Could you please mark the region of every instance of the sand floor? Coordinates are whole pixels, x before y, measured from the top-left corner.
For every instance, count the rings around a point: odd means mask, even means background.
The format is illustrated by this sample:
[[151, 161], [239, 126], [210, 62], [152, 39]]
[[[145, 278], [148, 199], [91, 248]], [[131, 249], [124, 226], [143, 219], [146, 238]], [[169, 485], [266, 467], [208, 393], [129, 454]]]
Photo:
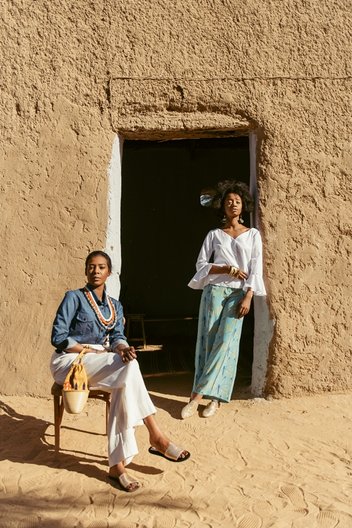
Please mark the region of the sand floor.
[[106, 439], [104, 432], [105, 408], [102, 402], [90, 401], [82, 415], [64, 415], [61, 437], [61, 452], [56, 455], [53, 450], [52, 399], [1, 397], [0, 416], [0, 528], [22, 527], [99, 528], [105, 527], [128, 528], [228, 527], [243, 528], [352, 528], [352, 394], [322, 395], [283, 400], [250, 399], [245, 392], [239, 393], [213, 417], [206, 419], [196, 416], [184, 421], [180, 420], [180, 410], [186, 400], [191, 383], [191, 375], [176, 375], [145, 380], [158, 410], [158, 421], [170, 436], [192, 452], [191, 460], [181, 463], [172, 463], [148, 453], [148, 437], [145, 427], [136, 428], [140, 452], [129, 467], [129, 473], [140, 480], [143, 486], [137, 493], [127, 494], [107, 480]]

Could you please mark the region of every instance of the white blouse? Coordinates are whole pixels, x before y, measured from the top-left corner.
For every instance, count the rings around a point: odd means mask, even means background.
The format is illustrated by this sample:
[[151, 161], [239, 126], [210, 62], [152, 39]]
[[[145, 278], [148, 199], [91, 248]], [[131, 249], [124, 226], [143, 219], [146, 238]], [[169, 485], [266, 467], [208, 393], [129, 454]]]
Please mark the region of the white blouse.
[[[262, 242], [260, 233], [257, 229], [252, 228], [244, 232], [235, 238], [225, 232], [222, 229], [218, 228], [209, 232], [204, 241], [199, 254], [196, 265], [196, 273], [189, 283], [188, 286], [194, 289], [202, 289], [209, 284], [213, 284], [235, 288], [240, 288], [245, 291], [251, 288], [256, 296], [266, 296], [266, 291], [263, 279], [262, 252]], [[233, 278], [230, 274], [208, 274], [213, 264], [221, 266], [228, 265], [239, 268], [248, 274], [248, 278], [245, 280]]]

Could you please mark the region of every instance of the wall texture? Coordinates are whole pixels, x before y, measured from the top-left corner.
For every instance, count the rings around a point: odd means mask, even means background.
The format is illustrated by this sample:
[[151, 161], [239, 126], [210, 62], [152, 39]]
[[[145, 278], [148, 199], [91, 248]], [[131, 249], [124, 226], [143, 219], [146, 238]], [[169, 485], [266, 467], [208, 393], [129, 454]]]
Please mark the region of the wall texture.
[[225, 133], [239, 129], [256, 131], [258, 139], [257, 167], [261, 225], [265, 247], [265, 266], [271, 314], [276, 324], [269, 357], [266, 392], [286, 396], [308, 392], [351, 390], [350, 309], [346, 292], [350, 290], [351, 216], [347, 207], [351, 196], [351, 86], [352, 24], [349, 0], [247, 0], [186, 0], [182, 2], [158, 0], [71, 0], [8, 0], [3, 8], [0, 130], [1, 134], [1, 215], [2, 279], [0, 316], [2, 365], [0, 389], [1, 393], [47, 395], [52, 381], [48, 372], [50, 324], [63, 291], [81, 284], [84, 257], [90, 249], [105, 246], [107, 219], [107, 169], [116, 132], [127, 138], [167, 138], [200, 135], [210, 130]]

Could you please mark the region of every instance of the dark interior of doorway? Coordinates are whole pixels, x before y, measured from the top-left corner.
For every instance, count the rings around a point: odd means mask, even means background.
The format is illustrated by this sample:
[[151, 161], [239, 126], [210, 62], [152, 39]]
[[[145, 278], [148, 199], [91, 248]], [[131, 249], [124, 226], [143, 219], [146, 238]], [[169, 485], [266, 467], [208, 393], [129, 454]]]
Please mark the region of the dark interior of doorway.
[[[144, 314], [147, 343], [162, 345], [161, 351], [139, 353], [139, 360], [143, 374], [148, 375], [164, 372], [193, 371], [198, 311], [201, 292], [190, 289], [187, 285], [195, 271], [195, 264], [201, 244], [207, 232], [220, 224], [214, 210], [200, 206], [199, 196], [202, 188], [212, 186], [224, 179], [238, 179], [249, 184], [249, 136], [230, 138], [193, 139], [158, 141], [126, 140], [123, 147], [121, 221], [122, 268], [121, 275], [121, 299], [126, 314]], [[242, 333], [240, 355], [236, 384], [242, 386], [250, 383], [253, 354], [253, 311], [245, 319]], [[130, 336], [142, 335], [139, 321], [130, 325]], [[245, 218], [245, 224], [249, 226], [249, 218]]]

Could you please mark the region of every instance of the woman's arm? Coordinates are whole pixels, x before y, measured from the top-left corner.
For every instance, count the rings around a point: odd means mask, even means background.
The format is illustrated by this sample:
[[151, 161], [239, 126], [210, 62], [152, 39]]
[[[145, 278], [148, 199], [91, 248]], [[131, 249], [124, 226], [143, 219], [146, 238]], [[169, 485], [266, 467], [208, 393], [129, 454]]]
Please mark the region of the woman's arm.
[[248, 277], [243, 287], [245, 291], [252, 290], [254, 295], [259, 296], [266, 296], [266, 291], [263, 279], [263, 266], [262, 245], [262, 241], [260, 233], [257, 229], [253, 238], [251, 254], [249, 265], [248, 267], [249, 271]]
[[197, 272], [206, 269], [210, 267], [210, 261], [213, 251], [213, 233], [211, 230], [206, 236], [199, 252], [196, 264], [196, 268]]
[[247, 273], [242, 270], [238, 268], [234, 268], [233, 266], [225, 265], [220, 266], [218, 265], [212, 265], [212, 266], [209, 271], [209, 274], [227, 274], [231, 275], [236, 278], [241, 279], [246, 279], [248, 275], [247, 274]]
[[246, 279], [247, 275], [244, 271], [229, 265], [216, 265], [211, 263], [210, 260], [214, 250], [213, 245], [213, 233], [211, 230], [206, 237], [202, 245], [200, 252], [198, 256], [196, 267], [197, 271], [204, 270], [208, 274], [228, 274], [232, 275], [237, 278]]
[[242, 317], [249, 312], [253, 295], [266, 295], [265, 285], [263, 281], [262, 264], [262, 242], [260, 232], [256, 231], [252, 244], [251, 258], [249, 264], [249, 273], [246, 281], [244, 285], [245, 295], [242, 300], [238, 303], [237, 310], [238, 316]]
[[117, 321], [115, 326], [109, 334], [109, 338], [111, 347], [113, 349], [120, 344], [125, 346], [129, 346], [128, 345], [124, 331], [124, 317], [122, 304], [118, 301], [110, 298], [114, 305], [116, 311]]
[[110, 334], [110, 342], [112, 349], [115, 353], [119, 354], [122, 359], [122, 361], [126, 363], [132, 360], [138, 358], [136, 353], [134, 347], [129, 346], [126, 340], [124, 333], [124, 317], [122, 305], [119, 301], [113, 301], [117, 314], [117, 323], [113, 329]]
[[208, 275], [213, 274], [224, 274], [231, 275], [236, 278], [244, 281], [247, 277], [247, 273], [244, 271], [229, 265], [218, 265], [211, 262], [214, 249], [214, 237], [216, 237], [216, 231], [210, 231], [207, 235], [204, 241], [197, 259], [196, 268], [197, 272], [196, 273], [189, 283], [188, 286], [194, 289], [202, 289], [207, 282]]
[[244, 271], [229, 265], [217, 265], [210, 263], [210, 260], [214, 250], [213, 245], [213, 231], [209, 232], [204, 241], [198, 256], [196, 267], [198, 272], [200, 269], [207, 270], [207, 274], [227, 274], [231, 275], [236, 278], [242, 279], [246, 279], [248, 275]]
[[83, 346], [69, 336], [70, 326], [79, 306], [79, 301], [76, 295], [73, 291], [68, 291], [61, 303], [57, 311], [53, 324], [51, 338], [51, 342], [54, 347], [61, 351], [68, 349], [72, 352], [81, 352]]

